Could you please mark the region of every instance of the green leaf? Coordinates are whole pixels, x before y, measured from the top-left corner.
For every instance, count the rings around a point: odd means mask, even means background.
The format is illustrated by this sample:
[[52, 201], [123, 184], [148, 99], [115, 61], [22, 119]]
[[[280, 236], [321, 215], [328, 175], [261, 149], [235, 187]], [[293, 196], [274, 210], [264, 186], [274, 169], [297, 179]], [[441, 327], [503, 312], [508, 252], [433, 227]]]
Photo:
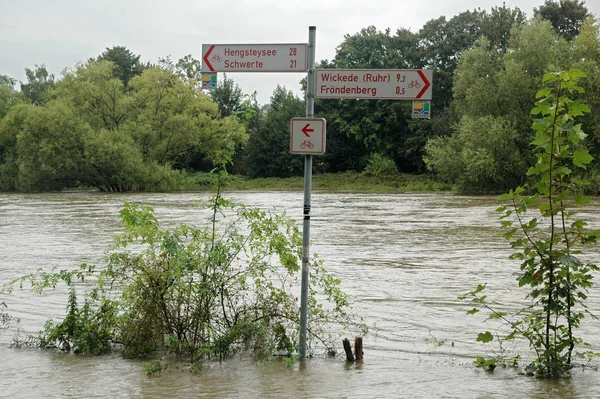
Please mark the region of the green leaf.
[[489, 319], [501, 319], [507, 315], [507, 313], [505, 312], [492, 312], [494, 313], [490, 314]]
[[583, 206], [589, 204], [591, 200], [591, 196], [589, 196], [581, 194], [578, 194], [573, 197], [574, 202], [579, 206]]
[[573, 163], [577, 166], [586, 169], [586, 165], [588, 165], [594, 158], [590, 155], [588, 150], [576, 150], [573, 155]]
[[591, 112], [590, 108], [588, 105], [581, 103], [577, 102], [573, 102], [573, 103], [569, 105], [569, 115], [573, 117], [577, 116], [581, 116], [585, 113], [587, 113]]
[[479, 312], [479, 309], [475, 308], [473, 308], [465, 313], [468, 315], [473, 315]]
[[484, 332], [486, 333], [479, 333], [477, 337], [476, 341], [479, 342], [485, 343], [493, 341], [493, 335], [488, 331]]

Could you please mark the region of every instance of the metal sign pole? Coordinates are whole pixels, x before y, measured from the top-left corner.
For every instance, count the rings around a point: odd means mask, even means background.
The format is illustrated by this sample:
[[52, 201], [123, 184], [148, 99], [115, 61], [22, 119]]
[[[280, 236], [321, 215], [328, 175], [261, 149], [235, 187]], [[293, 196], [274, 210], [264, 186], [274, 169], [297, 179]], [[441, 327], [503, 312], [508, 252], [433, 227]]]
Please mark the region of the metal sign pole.
[[[307, 324], [308, 315], [309, 269], [310, 222], [311, 202], [312, 170], [312, 155], [305, 155], [304, 176], [304, 204], [303, 213], [304, 217], [303, 224], [302, 262], [301, 289], [300, 340], [300, 361], [304, 360], [306, 356]], [[316, 26], [309, 26], [308, 61], [307, 88], [306, 95], [306, 117], [311, 119], [314, 115], [314, 90], [315, 68], [315, 56]]]

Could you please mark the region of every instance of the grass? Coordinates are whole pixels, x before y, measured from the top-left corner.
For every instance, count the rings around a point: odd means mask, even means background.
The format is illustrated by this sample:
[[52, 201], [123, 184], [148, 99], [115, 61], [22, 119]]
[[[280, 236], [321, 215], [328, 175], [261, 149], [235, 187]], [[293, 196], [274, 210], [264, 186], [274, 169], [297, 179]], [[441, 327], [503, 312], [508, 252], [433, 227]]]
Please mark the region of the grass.
[[[368, 176], [354, 172], [345, 172], [343, 173], [313, 174], [312, 189], [316, 191], [374, 192], [378, 193], [423, 192], [451, 191], [450, 185], [435, 181], [428, 175], [397, 174], [386, 176]], [[257, 178], [253, 179], [238, 175], [229, 175], [226, 184], [227, 190], [302, 190], [304, 186], [304, 176], [285, 178]], [[196, 173], [187, 175], [182, 190], [205, 190], [212, 188], [213, 176], [207, 173]]]

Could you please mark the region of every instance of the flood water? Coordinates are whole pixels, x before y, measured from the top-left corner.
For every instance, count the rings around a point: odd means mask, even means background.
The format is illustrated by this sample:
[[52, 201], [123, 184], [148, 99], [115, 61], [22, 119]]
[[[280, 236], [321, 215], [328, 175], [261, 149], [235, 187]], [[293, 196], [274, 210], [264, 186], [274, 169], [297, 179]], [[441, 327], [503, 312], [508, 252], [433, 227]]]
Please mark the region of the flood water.
[[[311, 252], [317, 252], [329, 271], [342, 280], [342, 288], [354, 297], [355, 310], [372, 329], [363, 339], [365, 358], [362, 364], [347, 364], [343, 355], [330, 359], [316, 357], [290, 368], [278, 362], [255, 364], [244, 358], [205, 364], [197, 375], [176, 367], [148, 379], [141, 361], [123, 359], [116, 355], [93, 357], [30, 349], [19, 349], [9, 346], [17, 332], [13, 329], [0, 332], [0, 398], [80, 398], [97, 397], [160, 398], [172, 397], [243, 398], [582, 398], [600, 397], [600, 372], [589, 368], [576, 368], [571, 378], [551, 382], [520, 376], [513, 369], [498, 369], [492, 374], [471, 365], [475, 356], [490, 354], [489, 349], [499, 349], [496, 344], [483, 345], [474, 341], [478, 332], [496, 328], [491, 324], [482, 324], [483, 316], [465, 316], [468, 305], [456, 299], [480, 283], [488, 283], [488, 295], [508, 310], [522, 307], [524, 294], [517, 289], [514, 273], [520, 265], [507, 259], [510, 252], [494, 212], [499, 203], [493, 197], [463, 197], [446, 194], [410, 194], [382, 195], [312, 192]], [[139, 194], [64, 193], [35, 195], [0, 194], [0, 285], [39, 268], [74, 267], [83, 262], [98, 262], [115, 233], [121, 232], [117, 213], [125, 201], [151, 204], [163, 225], [204, 223], [209, 214], [194, 205], [208, 194], [188, 193], [166, 194]], [[8, 304], [8, 311], [21, 319], [20, 328], [25, 333], [39, 332], [47, 318], [59, 319], [64, 315], [65, 291], [60, 289], [38, 296], [22, 289], [0, 299]], [[227, 196], [249, 205], [284, 210], [301, 224], [303, 192], [230, 192]], [[578, 334], [600, 351], [600, 322], [587, 318]], [[600, 229], [600, 200], [596, 200], [580, 214], [593, 228]], [[589, 296], [590, 311], [600, 313], [600, 290], [596, 284]], [[528, 355], [527, 346], [509, 344], [507, 353]], [[600, 254], [597, 246], [588, 251], [590, 260], [600, 264]]]

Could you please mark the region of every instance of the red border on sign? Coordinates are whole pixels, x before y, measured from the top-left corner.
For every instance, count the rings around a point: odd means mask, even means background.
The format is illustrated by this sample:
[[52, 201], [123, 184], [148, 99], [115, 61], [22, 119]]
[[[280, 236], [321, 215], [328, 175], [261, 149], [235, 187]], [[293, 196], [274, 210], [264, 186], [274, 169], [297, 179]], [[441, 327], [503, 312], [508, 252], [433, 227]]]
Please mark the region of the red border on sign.
[[[399, 69], [365, 68], [317, 68], [315, 71], [314, 88], [313, 86], [315, 98], [330, 99], [371, 99], [375, 100], [379, 99], [388, 100], [423, 100], [430, 101], [432, 97], [422, 97], [431, 86], [431, 83], [423, 71], [433, 71], [430, 69]], [[402, 72], [416, 72], [423, 80], [424, 86], [416, 96], [410, 97], [386, 96], [373, 96], [349, 94], [348, 96], [339, 94], [325, 95], [319, 94], [318, 89], [319, 82], [317, 73], [321, 71], [326, 71], [331, 72], [335, 71], [346, 72], [356, 72], [361, 73], [367, 71], [379, 71], [391, 73]]]
[[[308, 71], [308, 43], [239, 43], [233, 44], [225, 43], [219, 44], [204, 44], [205, 46], [209, 46], [207, 53], [202, 56], [203, 61], [206, 61], [203, 64], [202, 72], [243, 73], [259, 73], [263, 72], [268, 73], [304, 73]], [[255, 70], [225, 69], [215, 69], [213, 65], [205, 58], [213, 51], [215, 47], [219, 47], [221, 46], [228, 46], [232, 47], [237, 46], [294, 46], [298, 47], [300, 46], [304, 48], [304, 63], [299, 62], [298, 64], [303, 67], [303, 69], [285, 70], [280, 69], [274, 70]], [[204, 65], [208, 66], [209, 70], [204, 70]]]
[[[290, 124], [291, 129], [290, 146], [290, 152], [294, 154], [313, 155], [323, 155], [326, 150], [326, 123], [325, 119], [321, 118], [296, 117], [291, 119]], [[320, 122], [322, 135], [321, 136], [321, 145], [322, 151], [308, 151], [304, 150], [296, 151], [293, 150], [293, 140], [294, 136], [293, 125], [294, 121], [298, 122], [307, 123], [305, 122], [311, 123]], [[302, 134], [301, 129], [297, 134]]]

